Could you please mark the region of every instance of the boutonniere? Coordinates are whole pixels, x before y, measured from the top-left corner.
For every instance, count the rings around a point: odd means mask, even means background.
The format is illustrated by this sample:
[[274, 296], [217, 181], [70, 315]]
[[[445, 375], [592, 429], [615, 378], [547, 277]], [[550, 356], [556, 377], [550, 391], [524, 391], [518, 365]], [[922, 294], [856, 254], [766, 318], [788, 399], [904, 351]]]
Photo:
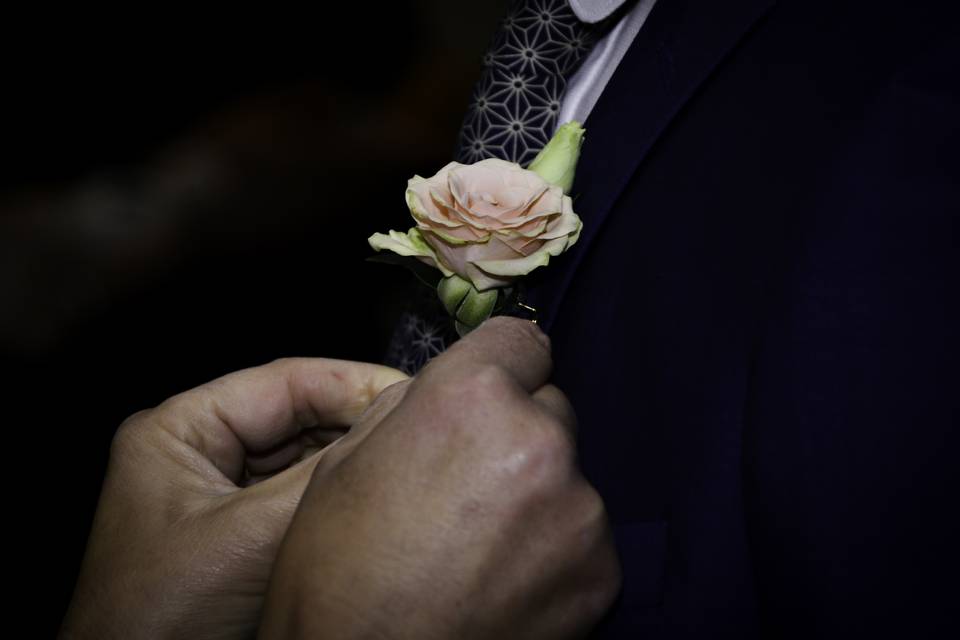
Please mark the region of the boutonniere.
[[[435, 288], [447, 312], [454, 318], [457, 331], [463, 336], [506, 305], [515, 294], [518, 280], [570, 248], [579, 238], [582, 222], [574, 212], [569, 194], [585, 130], [576, 122], [568, 122], [562, 126], [526, 169], [517, 164], [497, 159], [487, 159], [468, 165], [451, 162], [430, 178], [415, 176], [408, 181], [405, 200], [416, 225], [406, 232], [375, 233], [368, 240], [372, 249], [389, 251], [401, 257], [382, 261], [403, 262], [420, 273], [420, 277]], [[432, 274], [422, 275], [423, 264], [438, 270], [428, 269]]]

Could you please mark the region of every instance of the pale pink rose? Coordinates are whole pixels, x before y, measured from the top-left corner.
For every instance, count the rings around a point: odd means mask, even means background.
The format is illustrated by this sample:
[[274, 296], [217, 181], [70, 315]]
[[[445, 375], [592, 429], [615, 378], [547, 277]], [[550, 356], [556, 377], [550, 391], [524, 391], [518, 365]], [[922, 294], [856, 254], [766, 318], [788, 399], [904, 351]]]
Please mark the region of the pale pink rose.
[[[507, 285], [518, 277], [548, 263], [550, 257], [559, 255], [577, 241], [582, 224], [573, 210], [571, 201], [560, 186], [552, 185], [535, 173], [522, 168], [517, 164], [497, 159], [487, 159], [471, 165], [451, 162], [430, 178], [414, 177], [408, 183], [406, 201], [418, 226], [408, 234], [412, 241], [405, 255], [413, 255], [440, 268], [446, 275], [455, 274], [469, 281], [479, 292]], [[381, 248], [397, 251], [396, 247], [382, 244]], [[396, 234], [393, 241], [399, 241], [403, 234]]]

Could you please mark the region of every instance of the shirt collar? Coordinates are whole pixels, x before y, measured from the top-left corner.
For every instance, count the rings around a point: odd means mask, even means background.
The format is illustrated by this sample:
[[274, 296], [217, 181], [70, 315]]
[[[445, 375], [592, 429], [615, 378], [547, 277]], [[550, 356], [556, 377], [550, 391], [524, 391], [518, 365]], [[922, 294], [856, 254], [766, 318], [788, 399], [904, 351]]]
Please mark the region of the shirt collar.
[[624, 4], [627, 0], [568, 0], [570, 6], [574, 13], [581, 21], [592, 24], [599, 22], [612, 14]]

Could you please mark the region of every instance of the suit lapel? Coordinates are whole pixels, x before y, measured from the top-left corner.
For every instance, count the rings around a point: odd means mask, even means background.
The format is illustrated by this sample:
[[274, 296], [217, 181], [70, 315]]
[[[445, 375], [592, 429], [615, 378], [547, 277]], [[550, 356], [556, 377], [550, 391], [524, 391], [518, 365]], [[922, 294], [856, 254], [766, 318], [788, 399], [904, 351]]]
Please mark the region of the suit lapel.
[[587, 133], [573, 188], [574, 208], [583, 219], [584, 227], [579, 243], [564, 256], [529, 280], [527, 297], [530, 304], [538, 309], [541, 325], [549, 331], [578, 268], [619, 196], [657, 140], [684, 105], [737, 43], [773, 4], [776, 0], [659, 0], [612, 77], [585, 124]]

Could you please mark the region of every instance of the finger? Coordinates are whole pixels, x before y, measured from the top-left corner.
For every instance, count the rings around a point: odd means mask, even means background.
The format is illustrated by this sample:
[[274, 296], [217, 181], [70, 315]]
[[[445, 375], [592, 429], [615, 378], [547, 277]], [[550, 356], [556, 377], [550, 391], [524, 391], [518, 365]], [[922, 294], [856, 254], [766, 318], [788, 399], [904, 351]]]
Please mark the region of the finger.
[[280, 360], [264, 366], [238, 371], [174, 397], [162, 404], [154, 411], [151, 422], [158, 424], [201, 453], [234, 483], [241, 479], [246, 455], [264, 454], [294, 438], [305, 429], [316, 427], [346, 427], [353, 423], [384, 388], [408, 377], [403, 372], [377, 365], [337, 360], [300, 358]]
[[564, 393], [553, 385], [545, 385], [532, 394], [531, 398], [566, 431], [575, 442], [577, 431], [577, 418], [572, 405]]
[[532, 322], [510, 317], [496, 317], [487, 321], [429, 363], [418, 378], [427, 380], [457, 379], [470, 372], [489, 366], [501, 368], [518, 382], [526, 391], [531, 392], [542, 386], [548, 380], [552, 367], [549, 338]]
[[301, 458], [305, 449], [305, 445], [302, 439], [294, 439], [285, 442], [279, 446], [263, 454], [248, 454], [245, 459], [246, 473], [251, 476], [259, 476], [271, 474], [287, 467]]
[[347, 430], [342, 428], [319, 427], [303, 430], [297, 438], [287, 441], [270, 451], [262, 454], [247, 453], [245, 463], [246, 484], [251, 484], [265, 479], [290, 466], [294, 463], [305, 459], [343, 437]]
[[291, 519], [311, 479], [317, 464], [325, 453], [320, 452], [271, 477], [253, 479], [244, 490], [233, 494], [227, 499], [235, 500], [246, 509], [247, 517], [242, 512], [241, 516], [266, 528], [267, 537], [279, 541], [285, 533]]

